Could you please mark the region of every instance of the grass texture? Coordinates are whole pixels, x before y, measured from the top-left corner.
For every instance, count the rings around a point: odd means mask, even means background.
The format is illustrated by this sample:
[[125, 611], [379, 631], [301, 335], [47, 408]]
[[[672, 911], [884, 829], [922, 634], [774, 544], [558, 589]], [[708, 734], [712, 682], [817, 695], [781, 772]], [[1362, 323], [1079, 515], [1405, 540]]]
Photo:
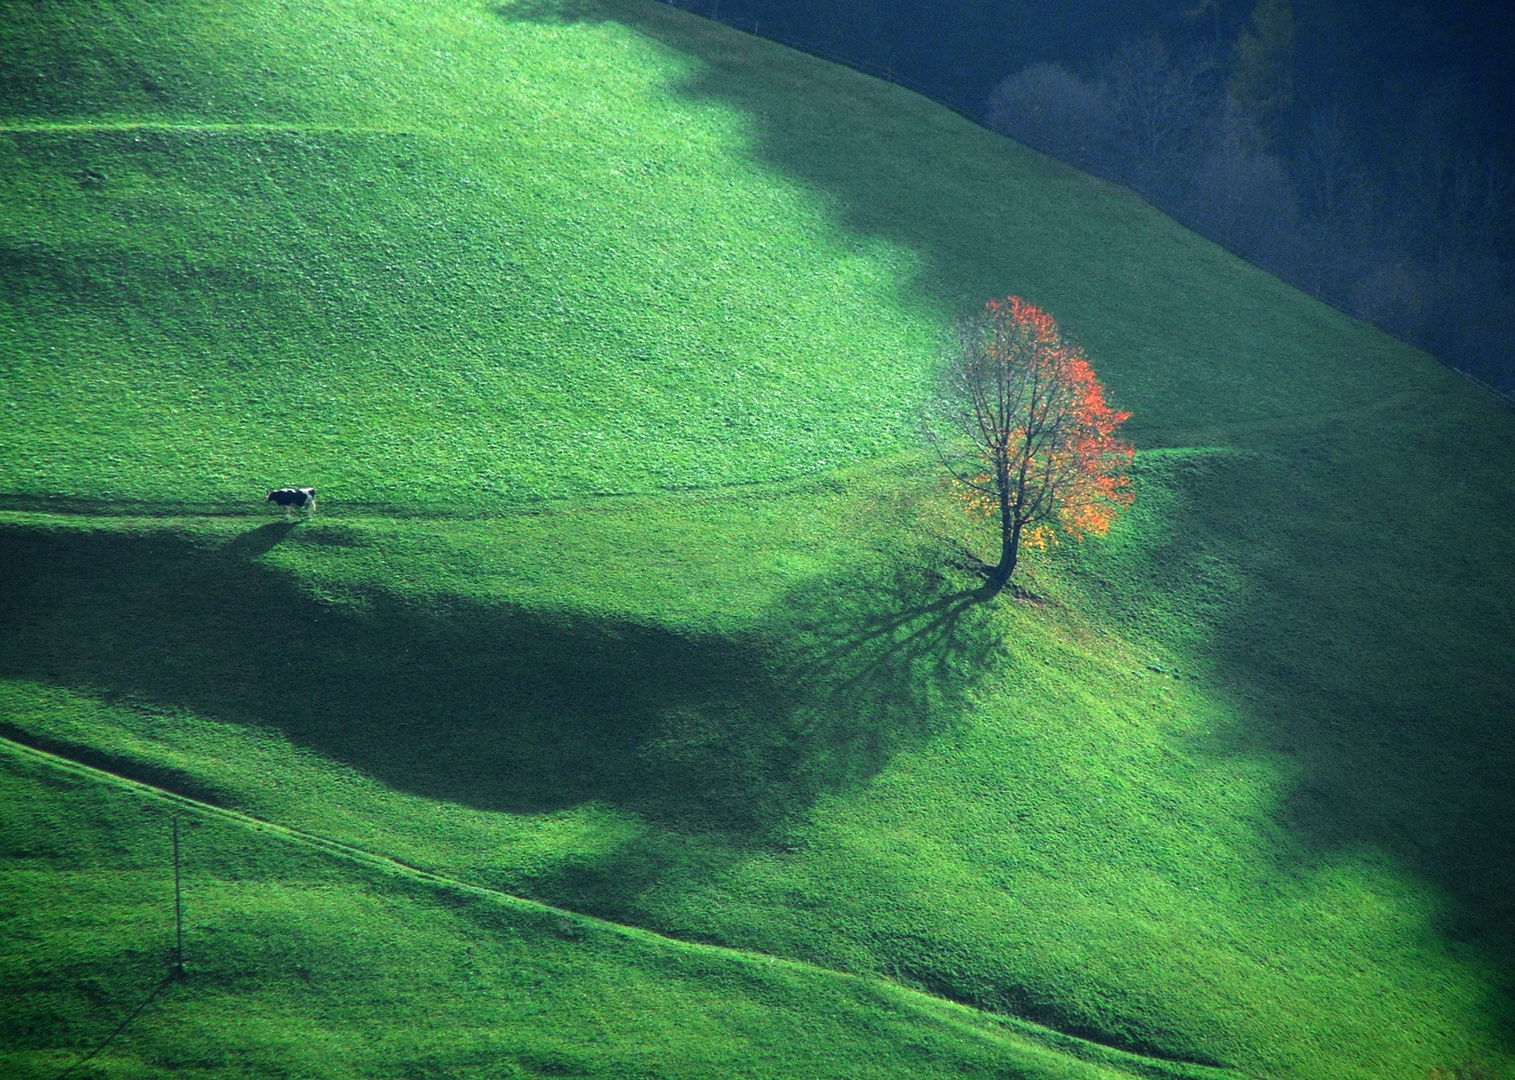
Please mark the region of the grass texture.
[[[130, 1022], [86, 1067], [104, 1075], [234, 1074], [253, 1051], [262, 1071], [325, 1075], [1100, 1075], [1416, 1078], [1470, 1058], [1507, 1073], [1514, 1064], [1515, 714], [1515, 418], [1422, 355], [1291, 291], [1107, 185], [1070, 172], [901, 90], [652, 4], [330, 3], [27, 4], [0, 31], [0, 319], [0, 736], [199, 800], [400, 861], [421, 876], [262, 833], [246, 820], [195, 809], [195, 964], [137, 1015], [161, 970], [164, 801], [147, 791], [7, 749], [4, 863], [7, 1069], [51, 1076]], [[1085, 346], [1137, 444], [1137, 504], [1108, 537], [1031, 558], [1020, 598], [984, 602], [967, 567], [990, 539], [948, 503], [911, 426], [938, 342], [953, 311], [1014, 291], [1047, 308]], [[324, 507], [311, 523], [258, 517], [263, 488], [315, 484]]]

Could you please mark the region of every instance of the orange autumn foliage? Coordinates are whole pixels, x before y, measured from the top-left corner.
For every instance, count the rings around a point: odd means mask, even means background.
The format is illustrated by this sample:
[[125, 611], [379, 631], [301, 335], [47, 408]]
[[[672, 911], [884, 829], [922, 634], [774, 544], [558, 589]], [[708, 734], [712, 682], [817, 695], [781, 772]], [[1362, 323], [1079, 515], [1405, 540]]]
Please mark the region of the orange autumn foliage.
[[1135, 450], [1114, 433], [1131, 414], [1111, 410], [1082, 350], [1064, 341], [1052, 316], [1013, 295], [1004, 301], [990, 301], [981, 312], [959, 321], [956, 346], [944, 369], [937, 421], [943, 421], [950, 438], [937, 440], [958, 492], [970, 508], [999, 519], [1002, 536], [1001, 559], [989, 578], [998, 587], [1010, 578], [1021, 546], [1040, 548], [1056, 542], [1059, 532], [1077, 538], [1089, 533], [1103, 534], [1133, 498], [1127, 471]]

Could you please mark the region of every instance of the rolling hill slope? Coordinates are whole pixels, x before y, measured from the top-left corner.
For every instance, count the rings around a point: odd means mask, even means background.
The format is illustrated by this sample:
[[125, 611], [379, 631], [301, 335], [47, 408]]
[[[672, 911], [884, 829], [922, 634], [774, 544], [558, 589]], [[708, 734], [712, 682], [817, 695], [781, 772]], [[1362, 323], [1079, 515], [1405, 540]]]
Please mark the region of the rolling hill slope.
[[[1511, 760], [1515, 760], [1513, 417], [1425, 357], [1282, 286], [1114, 189], [1044, 160], [903, 91], [650, 3], [311, 2], [264, 9], [209, 3], [40, 4], [19, 9], [0, 36], [0, 320], [0, 620], [0, 736], [463, 884], [377, 878], [197, 809], [218, 839], [190, 973], [92, 1063], [119, 1076], [190, 1067], [223, 1076], [252, 1048], [265, 1065], [340, 1077], [379, 1071], [722, 1075], [1208, 1075], [1413, 1078], [1470, 1057], [1507, 1071], [1515, 1061]], [[1108, 538], [1036, 557], [1023, 581], [1035, 600], [978, 603], [963, 551], [986, 540], [946, 502], [911, 420], [952, 312], [1014, 291], [1047, 307], [1085, 345], [1138, 445], [1137, 506]], [[130, 1018], [162, 928], [148, 901], [105, 884], [147, 870], [164, 821], [155, 794], [7, 749], [6, 958], [34, 992], [6, 995], [6, 1061], [51, 1076]], [[310, 524], [259, 519], [263, 488], [314, 483], [325, 505]], [[511, 896], [610, 921], [539, 928]], [[483, 889], [517, 916], [448, 910], [460, 886]], [[545, 980], [565, 987], [539, 1020], [489, 1003], [527, 1000]], [[802, 973], [778, 987], [748, 970], [770, 956]], [[456, 1034], [457, 1054], [412, 1036], [428, 1025]], [[446, 965], [381, 959], [397, 941]], [[219, 1034], [214, 1015], [266, 1018]], [[100, 927], [75, 949], [69, 925]]]

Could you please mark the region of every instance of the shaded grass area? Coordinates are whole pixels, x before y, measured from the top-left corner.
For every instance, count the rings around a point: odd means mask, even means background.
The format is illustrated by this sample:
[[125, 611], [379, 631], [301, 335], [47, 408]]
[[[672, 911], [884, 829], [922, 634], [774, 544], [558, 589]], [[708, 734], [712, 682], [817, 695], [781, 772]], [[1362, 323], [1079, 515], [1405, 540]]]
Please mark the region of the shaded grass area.
[[[7, 530], [2, 536], [4, 617], [10, 629], [0, 650], [0, 669], [9, 677], [85, 688], [270, 729], [403, 791], [487, 810], [536, 814], [594, 801], [625, 807], [665, 824], [756, 836], [804, 811], [818, 794], [867, 779], [897, 747], [919, 741], [969, 680], [982, 642], [953, 636], [975, 593], [932, 595], [930, 581], [868, 582], [873, 622], [828, 626], [827, 587], [791, 599], [790, 614], [818, 643], [808, 654], [755, 633], [746, 638], [687, 632], [584, 612], [477, 603], [458, 595], [403, 598], [361, 587], [326, 597], [288, 573], [257, 562], [295, 527], [278, 521], [250, 529], [218, 549], [193, 534]], [[314, 532], [315, 543], [347, 544], [351, 533]]]
[[[1435, 421], [1441, 451], [1433, 459], [1397, 457], [1386, 471], [1381, 464], [1411, 424], [1343, 441], [1319, 439], [1279, 452], [1245, 455], [1189, 454], [1162, 462], [1172, 478], [1110, 544], [1090, 548], [1078, 582], [1080, 603], [1097, 603], [1117, 626], [1141, 629], [1192, 658], [1183, 675], [1214, 687], [1236, 718], [1186, 742], [1204, 758], [1281, 762], [1295, 778], [1275, 810], [1278, 823], [1315, 858], [1328, 861], [1348, 852], [1389, 856], [1433, 885], [1443, 902], [1437, 928], [1456, 947], [1496, 963], [1506, 981], [1515, 969], [1515, 794], [1506, 782], [1515, 756], [1515, 606], [1507, 585], [1515, 534], [1501, 507], [1511, 489], [1500, 443], [1510, 425], [1491, 410], [1486, 430], [1446, 415]], [[1447, 505], [1430, 528], [1406, 527], [1406, 507], [1395, 496], [1408, 488]], [[1515, 1006], [1506, 1000], [1494, 1007], [1502, 1029], [1515, 1031]]]
[[[0, 838], [0, 903], [8, 928], [0, 947], [10, 992], [0, 997], [0, 1060], [8, 1075], [294, 1075], [324, 1077], [413, 1075], [735, 1077], [1009, 1076], [1022, 1080], [1221, 1075], [1142, 1061], [986, 1017], [889, 986], [753, 956], [690, 946], [343, 859], [246, 826], [0, 748], [0, 806], [10, 827]], [[182, 821], [187, 977], [165, 980], [174, 949], [173, 880], [167, 834], [174, 814]]]

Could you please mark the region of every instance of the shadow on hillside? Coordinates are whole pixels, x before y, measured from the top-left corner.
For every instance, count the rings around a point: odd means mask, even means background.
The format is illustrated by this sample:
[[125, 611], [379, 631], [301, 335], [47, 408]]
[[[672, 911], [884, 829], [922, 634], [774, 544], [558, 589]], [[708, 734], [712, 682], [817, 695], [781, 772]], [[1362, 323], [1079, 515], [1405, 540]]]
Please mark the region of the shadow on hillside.
[[836, 582], [790, 599], [789, 642], [674, 633], [663, 627], [447, 599], [424, 603], [376, 591], [322, 599], [290, 575], [256, 560], [298, 527], [281, 521], [257, 527], [217, 551], [176, 535], [0, 530], [0, 675], [136, 698], [161, 707], [283, 731], [293, 742], [350, 765], [398, 789], [490, 810], [541, 813], [598, 799], [677, 827], [721, 831], [736, 842], [754, 841], [826, 792], [871, 776], [894, 751], [927, 735], [927, 717], [968, 685], [975, 650], [966, 627], [977, 594], [945, 595], [930, 577], [873, 578], [844, 604], [826, 600]]
[[[1194, 740], [1191, 751], [1265, 762], [1292, 781], [1272, 814], [1297, 847], [1281, 849], [1278, 865], [1258, 871], [1291, 879], [1303, 864], [1330, 865], [1345, 853], [1412, 873], [1433, 887], [1438, 897], [1434, 928], [1455, 954], [1515, 976], [1515, 706], [1515, 605], [1508, 600], [1515, 536], [1498, 497], [1456, 496], [1429, 543], [1424, 529], [1406, 530], [1403, 502], [1393, 497], [1413, 482], [1414, 463], [1403, 459], [1391, 477], [1396, 489], [1375, 499], [1376, 461], [1391, 457], [1359, 431], [1364, 447], [1318, 446], [1289, 455], [1212, 454], [1185, 462], [1167, 478], [1166, 503], [1125, 561], [1125, 579], [1109, 588], [1102, 603], [1135, 619], [1160, 609], [1195, 635], [1186, 651], [1206, 669], [1199, 688], [1229, 706], [1238, 720]], [[1498, 454], [1485, 453], [1482, 463], [1459, 463], [1470, 490], [1499, 491]], [[1515, 1001], [1507, 990], [1487, 1003], [1487, 1016], [1515, 1031]], [[1094, 547], [1084, 555], [1093, 581], [1121, 572]]]

